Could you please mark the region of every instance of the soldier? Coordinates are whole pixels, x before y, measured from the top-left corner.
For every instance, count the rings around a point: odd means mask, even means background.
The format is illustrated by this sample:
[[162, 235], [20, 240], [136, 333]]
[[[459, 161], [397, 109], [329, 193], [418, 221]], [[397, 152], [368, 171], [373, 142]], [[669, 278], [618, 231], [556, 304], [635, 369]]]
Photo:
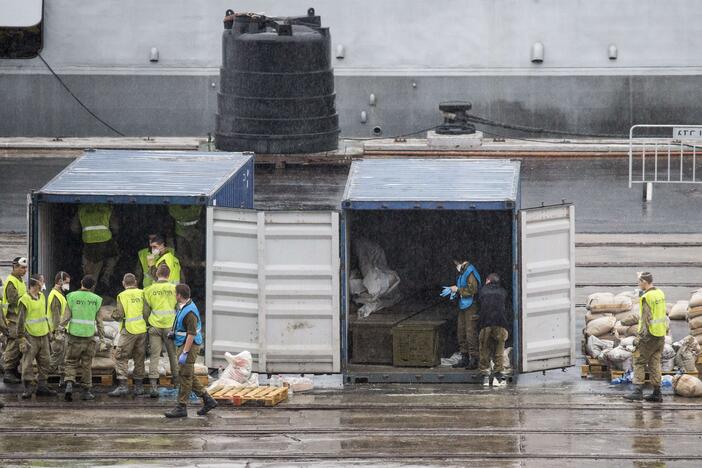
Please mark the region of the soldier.
[[157, 235], [153, 237], [150, 243], [150, 247], [152, 250], [152, 254], [147, 257], [147, 260], [150, 271], [152, 277], [156, 277], [156, 271], [159, 266], [163, 264], [167, 265], [169, 269], [169, 277], [167, 278], [173, 285], [180, 283], [181, 279], [181, 268], [179, 260], [172, 249], [166, 247], [164, 239], [161, 236]]
[[144, 393], [143, 381], [145, 370], [145, 363], [146, 335], [147, 327], [144, 315], [145, 304], [143, 291], [137, 287], [137, 281], [134, 274], [128, 273], [124, 275], [122, 284], [125, 289], [117, 297], [117, 304], [115, 309], [112, 313], [112, 318], [120, 323], [120, 333], [117, 340], [117, 345], [113, 353], [118, 382], [118, 386], [107, 395], [114, 397], [119, 397], [128, 395], [127, 381], [128, 377], [128, 360], [133, 358], [134, 364], [133, 378], [134, 382], [134, 395], [138, 396]]
[[460, 361], [451, 367], [458, 368], [477, 369], [479, 353], [477, 324], [478, 318], [478, 304], [475, 299], [480, 287], [481, 279], [476, 267], [465, 260], [461, 262], [454, 261], [459, 275], [455, 285], [443, 289], [441, 296], [450, 296], [452, 300], [457, 295], [459, 308], [457, 330], [458, 340], [462, 357]]
[[176, 248], [179, 254], [179, 258], [186, 272], [189, 282], [194, 276], [194, 269], [203, 263], [202, 248], [202, 232], [200, 228], [200, 221], [202, 209], [202, 205], [169, 205], [168, 212], [175, 222], [175, 236]]
[[23, 257], [15, 257], [12, 262], [12, 271], [5, 281], [3, 288], [3, 319], [0, 325], [3, 333], [6, 337], [7, 341], [3, 356], [4, 360], [5, 372], [3, 382], [9, 384], [21, 383], [21, 376], [17, 368], [20, 364], [21, 356], [17, 340], [17, 332], [18, 306], [20, 298], [27, 292], [26, 285], [23, 279], [27, 271], [27, 259]]
[[197, 411], [198, 415], [203, 416], [213, 409], [217, 407], [217, 403], [207, 392], [205, 388], [196, 377], [194, 370], [194, 365], [203, 342], [201, 331], [201, 321], [199, 311], [196, 305], [192, 302], [190, 288], [185, 284], [176, 285], [177, 311], [177, 316], [169, 337], [174, 340], [179, 356], [178, 362], [181, 379], [179, 389], [177, 406], [169, 412], [165, 413], [166, 418], [187, 417], [187, 404], [191, 391], [203, 399], [203, 407]]
[[60, 324], [63, 318], [67, 304], [65, 296], [70, 291], [70, 276], [65, 271], [61, 271], [56, 274], [54, 286], [50, 292], [47, 302], [47, 311], [51, 333], [50, 337], [51, 355], [50, 373], [58, 373], [61, 377], [60, 385], [62, 385], [63, 375], [63, 364], [65, 353], [65, 334], [60, 331]]
[[[19, 299], [17, 327], [18, 346], [22, 355], [22, 379], [24, 383], [24, 391], [21, 396], [22, 399], [30, 399], [35, 392], [37, 396], [56, 396], [56, 392], [48, 388], [47, 381], [50, 365], [50, 349], [49, 340], [50, 326], [46, 311], [46, 298], [41, 292], [43, 281], [41, 275], [32, 275], [29, 282], [29, 290]], [[33, 367], [35, 358], [37, 363], [38, 378], [35, 378]]]
[[158, 397], [159, 364], [162, 350], [165, 346], [169, 358], [173, 381], [174, 385], [178, 386], [178, 372], [176, 351], [172, 340], [167, 338], [175, 319], [175, 311], [176, 303], [175, 286], [168, 280], [170, 273], [169, 267], [165, 264], [161, 264], [156, 271], [157, 282], [152, 285], [144, 291], [145, 301], [147, 306], [145, 315], [149, 322], [148, 334], [150, 353], [149, 376], [151, 387], [150, 395], [153, 399]]
[[72, 401], [73, 386], [75, 382], [77, 367], [81, 366], [83, 391], [81, 400], [94, 400], [94, 396], [90, 391], [92, 387], [92, 362], [96, 349], [95, 337], [96, 333], [101, 341], [105, 339], [103, 323], [98, 313], [102, 303], [102, 298], [93, 293], [96, 283], [95, 279], [91, 275], [87, 275], [82, 278], [80, 290], [70, 293], [67, 297], [67, 305], [64, 319], [61, 324], [62, 330], [67, 328], [68, 336], [65, 360], [65, 401]]
[[91, 275], [97, 281], [109, 288], [119, 254], [117, 243], [113, 238], [113, 232], [117, 231], [118, 225], [111, 206], [104, 204], [88, 204], [79, 206], [77, 216], [73, 222], [72, 228], [75, 232], [80, 228], [83, 243], [82, 264], [84, 275]]

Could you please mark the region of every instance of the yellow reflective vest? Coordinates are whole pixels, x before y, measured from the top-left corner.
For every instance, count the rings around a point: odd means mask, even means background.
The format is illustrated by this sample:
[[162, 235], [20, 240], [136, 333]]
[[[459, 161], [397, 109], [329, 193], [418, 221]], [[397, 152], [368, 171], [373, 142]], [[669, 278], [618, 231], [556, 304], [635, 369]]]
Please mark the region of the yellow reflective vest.
[[112, 213], [112, 209], [109, 205], [99, 204], [80, 205], [78, 214], [82, 230], [82, 239], [84, 243], [89, 244], [106, 242], [113, 238], [109, 227]]
[[666, 301], [664, 293], [660, 289], [652, 288], [645, 292], [639, 299], [641, 315], [638, 326], [638, 332], [642, 331], [644, 321], [643, 314], [643, 304], [646, 302], [651, 310], [651, 320], [648, 328], [651, 335], [661, 337], [666, 335], [668, 329]]
[[54, 318], [52, 315], [51, 306], [55, 299], [59, 301], [60, 305], [60, 311], [57, 323], [59, 323], [63, 320], [66, 307], [67, 301], [65, 297], [62, 292], [52, 288], [47, 301], [47, 316], [49, 319], [49, 323], [51, 331], [53, 331]]
[[156, 269], [160, 264], [165, 263], [169, 266], [170, 273], [168, 281], [175, 285], [180, 283], [181, 277], [181, 268], [180, 263], [178, 259], [172, 251], [166, 250], [155, 262]]
[[49, 321], [46, 312], [46, 299], [44, 295], [40, 293], [37, 299], [33, 298], [29, 293], [25, 293], [20, 299], [20, 303], [25, 307], [26, 311], [24, 324], [26, 332], [31, 335], [37, 337], [41, 337], [47, 335], [50, 331]]
[[176, 302], [175, 287], [172, 283], [163, 281], [164, 282], [156, 282], [144, 291], [145, 300], [151, 309], [149, 317], [149, 324], [154, 327], [159, 328], [171, 328], [175, 320], [176, 314]]
[[146, 333], [147, 329], [146, 323], [143, 316], [144, 306], [144, 294], [142, 290], [137, 288], [132, 288], [122, 291], [117, 297], [117, 301], [121, 304], [124, 311], [124, 318], [120, 325], [121, 331], [123, 321], [126, 330], [131, 334], [136, 335]]
[[27, 293], [26, 285], [22, 279], [18, 278], [14, 275], [10, 274], [7, 278], [3, 285], [2, 296], [3, 313], [6, 318], [8, 313], [12, 312], [13, 314], [17, 314], [17, 309], [18, 303], [9, 303], [7, 296], [7, 288], [9, 284], [12, 284], [17, 292], [19, 298], [20, 298]]

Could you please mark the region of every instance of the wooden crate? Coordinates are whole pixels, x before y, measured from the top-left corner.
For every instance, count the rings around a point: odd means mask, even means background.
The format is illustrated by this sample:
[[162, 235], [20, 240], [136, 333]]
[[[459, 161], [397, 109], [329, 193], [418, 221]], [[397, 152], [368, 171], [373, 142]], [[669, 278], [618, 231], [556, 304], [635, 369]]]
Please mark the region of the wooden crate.
[[409, 320], [396, 326], [392, 329], [393, 363], [394, 367], [432, 367], [437, 366], [440, 362], [440, 331], [447, 321], [413, 321]]
[[[621, 378], [624, 375], [625, 371], [615, 370], [610, 371], [610, 379], [613, 380], [617, 378]], [[680, 373], [677, 371], [664, 371], [661, 373], [663, 377], [667, 375], [674, 376]], [[688, 375], [698, 376], [698, 371], [694, 371], [690, 372], [684, 372]], [[645, 382], [649, 384], [650, 380], [649, 374], [647, 371], [645, 374]]]
[[288, 396], [288, 387], [279, 387], [261, 386], [259, 387], [254, 387], [238, 388], [227, 391], [223, 391], [215, 392], [212, 396], [217, 400], [230, 402], [235, 406], [240, 406], [249, 404], [256, 406], [266, 406], [270, 407], [278, 404], [283, 401], [287, 400]]
[[587, 364], [581, 366], [581, 378], [602, 379], [606, 379], [610, 377], [610, 371], [609, 367], [605, 364], [601, 363], [598, 359], [587, 357]]

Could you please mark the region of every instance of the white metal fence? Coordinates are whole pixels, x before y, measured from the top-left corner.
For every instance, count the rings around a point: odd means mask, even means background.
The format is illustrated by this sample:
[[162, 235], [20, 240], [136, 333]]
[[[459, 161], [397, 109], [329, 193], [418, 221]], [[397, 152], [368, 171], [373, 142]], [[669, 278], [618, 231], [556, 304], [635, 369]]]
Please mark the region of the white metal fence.
[[645, 184], [645, 198], [650, 201], [653, 183], [678, 184], [693, 184], [702, 182], [697, 180], [697, 159], [698, 153], [702, 153], [702, 125], [635, 125], [630, 128], [629, 139], [629, 189], [634, 184]]

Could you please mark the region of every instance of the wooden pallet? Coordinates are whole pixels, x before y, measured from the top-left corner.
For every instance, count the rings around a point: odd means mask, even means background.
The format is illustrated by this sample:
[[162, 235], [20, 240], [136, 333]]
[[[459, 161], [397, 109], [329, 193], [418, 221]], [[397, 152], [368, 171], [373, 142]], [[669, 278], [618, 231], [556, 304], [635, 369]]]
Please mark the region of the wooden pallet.
[[[169, 376], [159, 376], [159, 386], [167, 387], [172, 386], [172, 376], [168, 375]], [[198, 381], [206, 387], [209, 383], [207, 375], [195, 375]], [[144, 385], [150, 384], [148, 376], [143, 379]], [[129, 376], [128, 381], [128, 385], [133, 385], [133, 378]]]
[[587, 357], [587, 364], [581, 366], [581, 378], [606, 379], [610, 377], [610, 370], [608, 366], [602, 363], [597, 359], [591, 357]]
[[235, 406], [240, 406], [248, 404], [256, 406], [274, 406], [288, 399], [288, 387], [279, 387], [261, 386], [259, 387], [254, 387], [238, 388], [227, 391], [221, 391], [217, 392], [212, 395], [217, 400], [229, 401]]
[[[613, 380], [617, 378], [621, 378], [624, 375], [625, 371], [616, 370], [612, 370], [610, 374], [610, 380]], [[674, 376], [680, 373], [677, 371], [662, 371], [662, 377], [667, 375]], [[691, 372], [686, 372], [683, 374], [698, 376], [698, 371], [693, 371]], [[645, 382], [650, 382], [649, 372], [645, 372]]]
[[[111, 370], [95, 370], [95, 368], [92, 372], [92, 384], [95, 385], [108, 386], [112, 386], [115, 380], [114, 376], [114, 372]], [[47, 378], [47, 382], [50, 384], [59, 384], [61, 376], [57, 375], [52, 375]], [[76, 379], [77, 383], [81, 383], [81, 373], [77, 372]]]

